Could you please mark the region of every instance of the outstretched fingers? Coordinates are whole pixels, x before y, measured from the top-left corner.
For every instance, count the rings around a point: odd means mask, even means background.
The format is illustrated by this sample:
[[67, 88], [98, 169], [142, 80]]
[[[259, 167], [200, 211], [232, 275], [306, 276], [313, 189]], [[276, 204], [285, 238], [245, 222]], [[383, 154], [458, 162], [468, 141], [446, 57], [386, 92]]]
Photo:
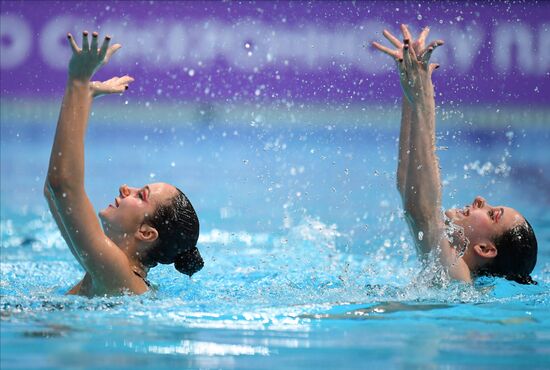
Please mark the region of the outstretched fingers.
[[79, 53], [80, 51], [80, 50], [74, 39], [74, 38], [71, 33], [67, 33], [67, 37], [69, 41], [69, 43], [74, 54], [75, 53]]
[[413, 39], [411, 34], [409, 30], [407, 25], [403, 24], [400, 25], [404, 40], [405, 39], [411, 40]]
[[387, 30], [384, 30], [383, 33], [384, 37], [392, 44], [396, 47], [396, 48], [401, 49], [403, 45], [402, 44], [400, 40], [398, 39], [392, 34]]
[[103, 60], [103, 63], [107, 63], [110, 59], [113, 54], [122, 47], [122, 45], [117, 43], [109, 47], [106, 52], [105, 57]]
[[119, 77], [115, 76], [110, 79], [103, 82], [105, 84], [112, 84], [119, 80]]
[[383, 52], [396, 59], [400, 58], [399, 57], [399, 54], [397, 50], [393, 50], [380, 44], [377, 42], [373, 41], [372, 44], [375, 48]]
[[87, 31], [83, 31], [82, 38], [82, 51], [85, 52], [89, 52], [90, 49], [89, 44], [88, 37], [88, 33]]
[[133, 82], [134, 80], [135, 79], [130, 76], [126, 75], [125, 76], [118, 78], [117, 79], [116, 83], [114, 84], [112, 92], [116, 92], [121, 93], [128, 89], [129, 88], [129, 84]]
[[430, 29], [427, 25], [421, 32], [417, 40], [418, 44], [423, 48], [425, 44], [425, 42], [430, 31]]
[[94, 53], [98, 53], [98, 34], [97, 32], [93, 32], [92, 35], [92, 40], [90, 48], [90, 51]]
[[130, 76], [126, 75], [120, 78], [119, 77], [118, 83], [125, 85], [127, 85], [135, 80]]
[[109, 47], [109, 42], [110, 44], [111, 37], [107, 35], [105, 37], [100, 50], [99, 53], [100, 58], [105, 58], [107, 51]]
[[410, 40], [406, 38], [405, 40], [404, 38], [403, 49], [403, 59], [406, 70], [412, 68], [413, 64], [412, 59], [413, 61], [413, 54], [414, 50], [410, 46]]
[[437, 40], [430, 43], [427, 48], [422, 51], [420, 55], [421, 61], [424, 65], [428, 65], [432, 54], [435, 49], [436, 48], [444, 44], [444, 40]]

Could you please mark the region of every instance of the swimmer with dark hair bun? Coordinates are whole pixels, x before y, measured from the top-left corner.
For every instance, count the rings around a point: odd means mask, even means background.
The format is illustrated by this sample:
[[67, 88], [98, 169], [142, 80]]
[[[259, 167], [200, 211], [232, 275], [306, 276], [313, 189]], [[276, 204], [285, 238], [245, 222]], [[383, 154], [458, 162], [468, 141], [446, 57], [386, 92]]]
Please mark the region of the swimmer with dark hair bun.
[[435, 153], [435, 109], [434, 90], [431, 78], [432, 72], [439, 66], [429, 62], [433, 50], [444, 43], [439, 39], [425, 46], [425, 41], [430, 29], [426, 27], [421, 33], [417, 40], [413, 39], [406, 25], [402, 25], [403, 43], [385, 29], [383, 34], [395, 49], [373, 42], [375, 48], [387, 54], [395, 60], [398, 68], [403, 95], [402, 118], [399, 142], [399, 154], [397, 176], [397, 186], [402, 198], [405, 216], [419, 253], [423, 258], [435, 251], [439, 260], [448, 270], [450, 277], [467, 282], [478, 276], [486, 275], [503, 277], [524, 284], [535, 284], [530, 275], [537, 261], [537, 242], [533, 229], [524, 217], [513, 208], [489, 205], [485, 199], [479, 196], [470, 204], [461, 209], [451, 209], [441, 212], [441, 183], [437, 157]]
[[88, 296], [129, 294], [140, 294], [148, 291], [150, 285], [147, 279], [148, 270], [159, 263], [166, 264], [174, 263], [177, 270], [190, 276], [203, 268], [204, 262], [196, 246], [199, 234], [199, 222], [195, 211], [189, 200], [177, 187], [164, 183], [152, 183], [139, 188], [122, 185], [112, 204], [99, 212], [100, 223], [84, 188], [84, 141], [89, 114], [93, 99], [98, 96], [115, 93], [124, 93], [134, 80], [131, 76], [115, 77], [103, 82], [91, 81], [92, 76], [102, 65], [106, 64], [115, 52], [122, 47], [118, 44], [110, 46], [110, 37], [106, 36], [100, 48], [98, 44], [98, 34], [94, 32], [90, 44], [86, 30], [82, 39], [82, 48], [78, 47], [73, 37], [68, 33], [68, 38], [72, 51], [68, 72], [69, 76], [55, 135], [44, 191], [51, 212], [69, 248], [86, 273], [83, 279], [67, 293]]

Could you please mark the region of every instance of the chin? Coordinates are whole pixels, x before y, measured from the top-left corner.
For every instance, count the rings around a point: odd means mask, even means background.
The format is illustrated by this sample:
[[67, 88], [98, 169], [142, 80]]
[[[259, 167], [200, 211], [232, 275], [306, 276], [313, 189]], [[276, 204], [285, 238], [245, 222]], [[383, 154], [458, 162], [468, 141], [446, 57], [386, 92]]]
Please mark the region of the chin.
[[98, 216], [101, 222], [104, 226], [108, 224], [110, 220], [109, 213], [110, 207], [108, 207], [98, 212]]
[[98, 214], [99, 218], [103, 221], [105, 219], [106, 215], [107, 209], [104, 209], [98, 212]]

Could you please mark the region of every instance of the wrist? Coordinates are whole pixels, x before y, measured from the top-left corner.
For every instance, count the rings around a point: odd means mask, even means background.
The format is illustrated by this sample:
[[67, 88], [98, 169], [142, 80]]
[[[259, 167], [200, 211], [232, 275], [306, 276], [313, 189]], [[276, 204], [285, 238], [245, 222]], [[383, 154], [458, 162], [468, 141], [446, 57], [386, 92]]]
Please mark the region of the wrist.
[[67, 82], [66, 90], [71, 91], [79, 93], [79, 94], [84, 93], [90, 96], [91, 97], [93, 97], [93, 91], [92, 84], [89, 80], [85, 79], [83, 79], [69, 78]]
[[81, 78], [73, 77], [69, 76], [67, 83], [68, 85], [76, 87], [89, 87], [91, 82], [89, 78]]

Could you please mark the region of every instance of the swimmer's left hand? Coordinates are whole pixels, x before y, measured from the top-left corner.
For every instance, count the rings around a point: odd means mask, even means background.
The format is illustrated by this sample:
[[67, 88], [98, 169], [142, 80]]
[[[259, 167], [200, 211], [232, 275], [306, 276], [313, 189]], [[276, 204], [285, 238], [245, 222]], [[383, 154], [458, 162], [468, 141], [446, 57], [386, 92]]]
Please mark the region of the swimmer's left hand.
[[108, 80], [102, 82], [100, 81], [91, 81], [90, 87], [92, 91], [92, 95], [94, 98], [109, 94], [120, 93], [125, 92], [128, 88], [130, 83], [135, 79], [127, 75], [126, 75], [122, 77], [114, 77]]
[[98, 33], [93, 31], [91, 46], [89, 42], [87, 30], [82, 32], [82, 48], [78, 46], [73, 36], [69, 32], [67, 35], [70, 46], [72, 50], [72, 56], [69, 62], [69, 80], [74, 81], [79, 80], [87, 83], [98, 69], [109, 61], [113, 54], [122, 47], [120, 44], [109, 46], [111, 38], [110, 36], [106, 36], [101, 46], [98, 45]]

